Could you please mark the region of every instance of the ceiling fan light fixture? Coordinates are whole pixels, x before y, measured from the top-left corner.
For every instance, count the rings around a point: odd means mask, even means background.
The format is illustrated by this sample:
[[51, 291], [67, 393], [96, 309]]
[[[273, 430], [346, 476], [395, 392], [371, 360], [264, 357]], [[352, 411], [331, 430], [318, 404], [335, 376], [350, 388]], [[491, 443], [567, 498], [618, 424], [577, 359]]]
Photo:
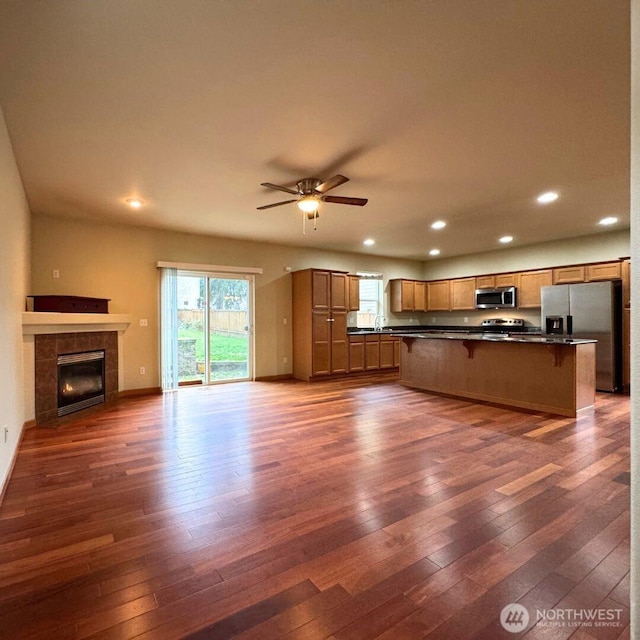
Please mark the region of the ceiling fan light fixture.
[[319, 201], [317, 197], [311, 196], [305, 196], [297, 202], [297, 206], [304, 212], [308, 214], [313, 213], [317, 211], [319, 205]]

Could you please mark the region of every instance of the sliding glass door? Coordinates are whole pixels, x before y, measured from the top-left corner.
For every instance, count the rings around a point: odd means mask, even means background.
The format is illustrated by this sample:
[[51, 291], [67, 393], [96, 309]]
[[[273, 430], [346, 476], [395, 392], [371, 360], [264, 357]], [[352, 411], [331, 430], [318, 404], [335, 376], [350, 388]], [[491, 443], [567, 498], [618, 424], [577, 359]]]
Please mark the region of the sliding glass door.
[[196, 273], [179, 271], [177, 277], [177, 364], [179, 384], [201, 384], [252, 379], [252, 314], [253, 280], [252, 276], [229, 277], [225, 275]]

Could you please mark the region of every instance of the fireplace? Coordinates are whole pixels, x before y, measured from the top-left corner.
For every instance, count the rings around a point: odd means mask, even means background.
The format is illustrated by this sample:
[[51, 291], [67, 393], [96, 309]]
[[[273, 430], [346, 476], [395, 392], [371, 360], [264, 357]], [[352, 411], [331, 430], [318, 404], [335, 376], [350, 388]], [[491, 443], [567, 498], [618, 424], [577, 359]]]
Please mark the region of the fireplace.
[[37, 424], [53, 426], [67, 415], [103, 402], [108, 404], [118, 400], [118, 333], [114, 331], [96, 331], [98, 332], [47, 334], [35, 334], [35, 369], [34, 373], [35, 393], [35, 419]]
[[105, 402], [105, 387], [104, 372], [105, 350], [98, 350], [86, 352], [58, 355], [57, 362], [58, 381], [57, 394], [57, 413], [58, 417], [67, 415], [85, 408]]

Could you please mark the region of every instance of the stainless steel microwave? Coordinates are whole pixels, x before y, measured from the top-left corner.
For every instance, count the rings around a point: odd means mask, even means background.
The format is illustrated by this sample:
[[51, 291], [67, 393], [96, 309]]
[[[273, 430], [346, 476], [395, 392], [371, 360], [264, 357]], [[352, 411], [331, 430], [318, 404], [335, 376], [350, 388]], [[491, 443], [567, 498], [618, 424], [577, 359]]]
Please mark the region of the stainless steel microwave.
[[513, 308], [517, 306], [516, 287], [502, 287], [487, 289], [476, 289], [475, 294], [475, 308], [480, 309]]

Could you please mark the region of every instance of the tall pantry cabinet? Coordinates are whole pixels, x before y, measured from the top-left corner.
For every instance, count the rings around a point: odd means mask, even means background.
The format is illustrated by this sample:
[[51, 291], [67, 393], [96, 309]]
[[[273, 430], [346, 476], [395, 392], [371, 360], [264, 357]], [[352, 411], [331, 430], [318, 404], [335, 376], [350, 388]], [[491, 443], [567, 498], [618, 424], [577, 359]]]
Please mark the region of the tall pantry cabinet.
[[347, 313], [349, 309], [349, 281], [346, 272], [315, 269], [308, 269], [292, 272], [293, 284], [292, 294], [293, 300], [293, 374], [296, 379], [308, 380], [314, 377], [345, 373], [348, 371], [348, 354]]

